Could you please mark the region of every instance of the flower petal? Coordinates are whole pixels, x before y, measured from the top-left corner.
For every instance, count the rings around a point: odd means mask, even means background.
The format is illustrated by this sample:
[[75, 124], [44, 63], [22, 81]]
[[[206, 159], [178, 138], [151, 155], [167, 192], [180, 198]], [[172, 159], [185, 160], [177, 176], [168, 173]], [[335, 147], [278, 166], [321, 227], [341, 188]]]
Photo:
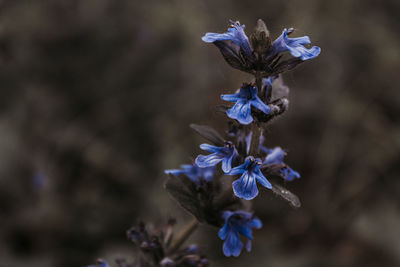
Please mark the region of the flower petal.
[[247, 55], [251, 57], [252, 53], [250, 45], [248, 38], [245, 33], [244, 30], [245, 25], [240, 25], [240, 23], [231, 21], [232, 24], [230, 28], [228, 28], [228, 32], [219, 34], [220, 33], [206, 33], [202, 38], [203, 41], [208, 43], [212, 43], [218, 41], [225, 41], [229, 40], [231, 41], [240, 47], [246, 54]]
[[276, 147], [272, 149], [267, 149], [269, 154], [266, 157], [263, 163], [266, 164], [282, 164], [285, 154], [284, 150], [279, 147]]
[[216, 153], [212, 153], [214, 154], [206, 155], [198, 155], [196, 159], [195, 158], [195, 163], [201, 168], [203, 168], [217, 165], [218, 163], [222, 161], [223, 158], [222, 158], [220, 154]]
[[250, 221], [251, 227], [258, 229], [260, 229], [262, 227], [262, 223], [260, 219], [256, 218], [253, 218], [251, 222]]
[[250, 101], [251, 105], [258, 109], [266, 114], [269, 114], [270, 112], [270, 107], [266, 105], [266, 104], [261, 101], [261, 99], [256, 96], [256, 98], [255, 99]]
[[248, 125], [249, 124], [253, 121], [253, 119], [251, 115], [251, 106], [249, 102], [246, 102], [242, 100], [238, 100], [232, 108], [226, 111], [226, 113], [230, 118], [235, 119], [236, 119], [242, 124]]
[[227, 174], [232, 175], [244, 174], [242, 173], [246, 172], [246, 168], [243, 163], [242, 165], [240, 165], [231, 169], [231, 171]]
[[263, 186], [269, 189], [272, 189], [272, 187], [271, 183], [270, 183], [259, 169], [255, 170], [254, 171], [254, 172], [257, 182], [261, 184]]
[[300, 179], [300, 174], [296, 171], [295, 171], [289, 167], [284, 168], [281, 172], [284, 176], [285, 180], [290, 181], [294, 180], [296, 178]]
[[218, 235], [221, 240], [225, 240], [229, 232], [229, 227], [227, 223], [225, 224], [224, 225], [220, 230], [219, 229]]
[[295, 57], [300, 57], [301, 60], [306, 60], [311, 59], [318, 56], [321, 50], [319, 47], [315, 46], [309, 49], [306, 48], [302, 45], [306, 44], [310, 44], [310, 40], [308, 36], [299, 37], [295, 38], [289, 38], [288, 35], [289, 31], [286, 29], [284, 29], [281, 35], [273, 42], [270, 54], [270, 57], [279, 53], [287, 50]]
[[242, 248], [243, 250], [243, 245], [241, 241], [237, 232], [230, 232], [230, 233], [223, 245], [223, 251], [225, 256], [234, 256], [236, 257], [240, 255]]
[[222, 161], [222, 169], [224, 172], [225, 173], [229, 173], [231, 171], [232, 167], [232, 160], [234, 156], [234, 152], [230, 157], [225, 157]]
[[241, 99], [240, 96], [240, 94], [238, 93], [236, 94], [229, 94], [221, 95], [221, 99], [225, 101], [234, 102], [235, 102]]
[[233, 182], [232, 186], [233, 188], [234, 193], [237, 197], [242, 198], [248, 200], [250, 200], [254, 198], [258, 195], [258, 188], [257, 188], [255, 176], [246, 171], [241, 177], [241, 178]]
[[204, 143], [205, 144], [201, 144], [200, 147], [202, 150], [207, 151], [213, 153], [219, 152], [221, 151], [221, 147], [219, 147], [211, 145]]

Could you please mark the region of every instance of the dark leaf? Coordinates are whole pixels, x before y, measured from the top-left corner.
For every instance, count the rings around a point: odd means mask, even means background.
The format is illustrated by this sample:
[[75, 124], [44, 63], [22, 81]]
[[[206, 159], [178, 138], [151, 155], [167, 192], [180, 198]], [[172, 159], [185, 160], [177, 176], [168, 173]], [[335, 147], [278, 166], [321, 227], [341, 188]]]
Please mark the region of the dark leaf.
[[184, 209], [195, 217], [199, 222], [206, 223], [213, 226], [220, 227], [223, 225], [223, 220], [220, 215], [223, 210], [236, 209], [243, 207], [240, 199], [234, 198], [231, 190], [226, 191], [227, 194], [217, 191], [211, 182], [209, 183], [203, 180], [199, 187], [197, 186], [186, 177], [182, 175], [177, 177], [170, 175], [165, 185], [165, 187], [170, 194]]
[[197, 194], [195, 186], [188, 178], [182, 175], [176, 177], [170, 174], [165, 186], [166, 189], [169, 193], [183, 208], [194, 216], [200, 221], [203, 221], [201, 208], [200, 203], [197, 198]]
[[195, 124], [190, 124], [190, 127], [193, 129], [200, 135], [217, 146], [224, 146], [225, 142], [225, 141], [217, 131], [208, 126], [204, 126]]
[[295, 208], [299, 208], [301, 205], [301, 203], [299, 199], [296, 195], [292, 193], [288, 190], [275, 183], [271, 183], [272, 185], [272, 190], [273, 192], [289, 202], [289, 204]]

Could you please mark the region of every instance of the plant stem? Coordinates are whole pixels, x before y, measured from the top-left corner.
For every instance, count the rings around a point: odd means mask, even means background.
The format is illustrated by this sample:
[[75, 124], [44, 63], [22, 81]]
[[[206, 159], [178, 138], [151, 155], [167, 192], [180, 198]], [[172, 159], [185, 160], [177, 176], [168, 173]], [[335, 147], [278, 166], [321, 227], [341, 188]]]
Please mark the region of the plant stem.
[[264, 88], [262, 86], [262, 79], [261, 75], [257, 72], [255, 75], [255, 81], [259, 94], [261, 97], [264, 96], [265, 92], [264, 94]]
[[250, 150], [249, 154], [255, 157], [257, 157], [257, 156], [259, 152], [260, 139], [262, 132], [262, 128], [261, 128], [255, 123], [254, 122], [252, 129], [252, 134]]
[[199, 224], [198, 220], [195, 218], [193, 218], [183, 229], [178, 235], [169, 248], [167, 252], [168, 255], [172, 254], [177, 250], [180, 248], [180, 247], [189, 237], [196, 229]]

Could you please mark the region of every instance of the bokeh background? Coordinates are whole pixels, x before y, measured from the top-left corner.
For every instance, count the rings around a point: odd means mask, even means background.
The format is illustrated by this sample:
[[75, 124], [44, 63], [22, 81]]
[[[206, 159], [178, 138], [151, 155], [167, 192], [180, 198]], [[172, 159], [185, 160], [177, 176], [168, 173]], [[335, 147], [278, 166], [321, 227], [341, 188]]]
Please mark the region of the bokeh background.
[[302, 199], [303, 206], [296, 210], [266, 190], [254, 202], [254, 209], [264, 223], [263, 229], [256, 231], [252, 253], [244, 253], [237, 259], [226, 259], [221, 252], [222, 242], [216, 237], [216, 230], [202, 225], [189, 242], [197, 242], [215, 266], [335, 266], [400, 266], [400, 116], [400, 53], [400, 2], [396, 0], [342, 0], [328, 1], [306, 0], [256, 1], [168, 0], [160, 1], [67, 0], [2, 1], [0, 8], [0, 267], [60, 267], [83, 266], [94, 263], [96, 258], [103, 257], [113, 266], [113, 259], [120, 257], [133, 258], [133, 244], [126, 240], [125, 231], [140, 220], [160, 225], [172, 216], [178, 219], [178, 228], [191, 219], [163, 190], [164, 170], [188, 162], [200, 152], [198, 145], [204, 141], [188, 127], [188, 123], [209, 124], [223, 132], [225, 117], [214, 112], [212, 106], [221, 103], [218, 95], [232, 91], [252, 77], [228, 67], [215, 47], [201, 42], [200, 37], [207, 31], [224, 32], [230, 19], [239, 19], [251, 31], [260, 17], [265, 20], [274, 39], [286, 27], [296, 27], [298, 36], [309, 35], [313, 43], [323, 48], [320, 56], [285, 75], [284, 80], [291, 90], [289, 111], [270, 126], [266, 144], [270, 146], [280, 145], [289, 151], [287, 162], [302, 174], [302, 179], [286, 185]]

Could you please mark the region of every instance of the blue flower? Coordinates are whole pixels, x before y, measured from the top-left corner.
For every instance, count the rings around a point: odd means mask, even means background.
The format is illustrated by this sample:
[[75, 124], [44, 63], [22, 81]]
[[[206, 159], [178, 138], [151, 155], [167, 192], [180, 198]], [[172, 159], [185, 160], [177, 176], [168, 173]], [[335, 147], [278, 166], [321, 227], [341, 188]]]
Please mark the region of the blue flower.
[[294, 180], [296, 178], [300, 178], [300, 174], [292, 169], [283, 162], [283, 160], [286, 154], [283, 149], [279, 148], [281, 147], [276, 147], [272, 149], [269, 149], [263, 146], [260, 146], [260, 149], [266, 153], [268, 154], [263, 162], [263, 165], [279, 164], [283, 164], [286, 166], [280, 170], [281, 173], [285, 180], [290, 181]]
[[320, 53], [321, 49], [317, 46], [314, 46], [308, 49], [303, 46], [305, 44], [310, 44], [311, 42], [308, 36], [299, 37], [295, 38], [290, 38], [287, 36], [295, 30], [292, 28], [288, 30], [284, 29], [281, 35], [273, 42], [270, 53], [269, 58], [279, 53], [287, 50], [295, 57], [300, 57], [301, 60], [308, 60], [317, 57]]
[[213, 43], [217, 41], [225, 41], [229, 40], [231, 41], [240, 47], [246, 54], [246, 55], [251, 56], [252, 54], [252, 50], [250, 46], [249, 40], [244, 31], [245, 25], [241, 25], [238, 21], [235, 22], [231, 20], [231, 25], [229, 29], [228, 27], [228, 32], [224, 33], [211, 33], [209, 32], [205, 34], [202, 38], [203, 41], [209, 43]]
[[107, 267], [109, 266], [106, 261], [102, 260], [103, 259], [98, 259], [97, 261], [97, 265], [91, 265], [86, 267]]
[[235, 256], [235, 257], [239, 256], [243, 248], [243, 244], [240, 239], [239, 234], [243, 236], [247, 239], [246, 246], [246, 250], [249, 251], [251, 250], [252, 228], [260, 229], [262, 226], [262, 222], [258, 218], [254, 218], [252, 213], [247, 212], [243, 211], [237, 211], [233, 212], [229, 211], [224, 211], [222, 217], [224, 218], [225, 222], [224, 226], [220, 229], [218, 235], [222, 240], [226, 240], [223, 245], [223, 252], [226, 257]]
[[234, 181], [232, 185], [234, 193], [237, 197], [242, 198], [248, 200], [255, 198], [258, 194], [258, 190], [257, 186], [256, 181], [265, 187], [271, 189], [272, 187], [269, 181], [265, 178], [260, 169], [261, 161], [260, 159], [255, 159], [251, 156], [248, 156], [243, 164], [236, 167], [231, 170], [227, 175], [235, 175], [242, 174], [238, 180]]
[[226, 174], [233, 168], [231, 167], [233, 158], [238, 154], [234, 146], [231, 142], [226, 142], [225, 147], [219, 147], [206, 144], [200, 145], [200, 148], [204, 150], [213, 153], [208, 155], [200, 155], [196, 158], [195, 162], [198, 166], [202, 168], [214, 166], [221, 162], [222, 162], [222, 169]]
[[200, 182], [203, 177], [207, 182], [211, 182], [213, 178], [215, 167], [206, 167], [204, 168], [200, 167], [196, 164], [183, 164], [185, 165], [181, 165], [181, 169], [175, 169], [165, 170], [164, 172], [167, 174], [171, 174], [177, 176], [182, 174], [186, 176], [191, 180], [197, 185], [200, 185]]
[[270, 114], [270, 108], [264, 103], [262, 101], [257, 95], [257, 87], [253, 86], [249, 84], [244, 84], [240, 89], [239, 93], [226, 95], [221, 95], [221, 99], [227, 101], [236, 102], [233, 107], [226, 111], [226, 113], [230, 118], [238, 120], [241, 124], [245, 124], [245, 125], [249, 124], [253, 121], [253, 117], [251, 115], [251, 106], [253, 106], [266, 114]]

